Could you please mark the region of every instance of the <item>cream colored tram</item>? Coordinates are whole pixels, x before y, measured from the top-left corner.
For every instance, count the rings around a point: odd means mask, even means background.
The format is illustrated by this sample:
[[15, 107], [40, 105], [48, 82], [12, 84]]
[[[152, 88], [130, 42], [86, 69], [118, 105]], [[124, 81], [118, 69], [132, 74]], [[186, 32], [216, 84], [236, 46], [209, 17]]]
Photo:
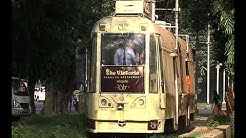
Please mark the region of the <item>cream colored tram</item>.
[[[164, 24], [158, 25], [152, 20], [142, 14], [141, 7], [139, 12], [137, 7], [142, 4], [146, 6], [147, 1], [130, 1], [130, 3], [126, 1], [116, 1], [116, 14], [113, 16], [105, 17], [97, 22], [92, 31], [92, 44], [89, 63], [86, 99], [86, 106], [87, 126], [86, 130], [91, 133], [162, 133], [172, 131], [189, 125], [194, 116], [195, 108], [195, 95], [194, 72], [193, 57], [191, 49], [186, 45], [186, 41], [179, 38], [177, 48], [175, 45], [175, 37]], [[133, 48], [137, 59], [136, 63], [128, 65], [114, 65], [115, 52], [121, 42], [125, 42]], [[186, 75], [190, 75], [191, 85], [189, 95], [187, 93]], [[123, 13], [122, 6], [129, 5], [137, 6], [131, 9], [137, 11], [129, 14], [129, 6]], [[187, 103], [188, 97], [190, 97], [189, 103]]]

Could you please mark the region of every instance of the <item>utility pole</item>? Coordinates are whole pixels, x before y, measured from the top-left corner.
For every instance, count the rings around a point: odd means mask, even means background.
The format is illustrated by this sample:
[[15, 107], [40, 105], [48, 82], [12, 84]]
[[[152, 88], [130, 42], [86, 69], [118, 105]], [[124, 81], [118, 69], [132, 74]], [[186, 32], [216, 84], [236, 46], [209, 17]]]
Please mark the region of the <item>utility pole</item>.
[[175, 5], [175, 38], [176, 36], [175, 43], [175, 49], [179, 48], [178, 47], [178, 17], [179, 7], [178, 0], [176, 0]]
[[225, 69], [223, 69], [223, 103], [225, 103], [225, 96], [226, 86], [225, 79], [226, 81], [226, 76]]
[[219, 68], [219, 63], [217, 63], [216, 68], [216, 73], [217, 71], [216, 76], [216, 89], [218, 96], [219, 94], [219, 70], [220, 66]]
[[217, 70], [217, 80], [216, 87], [217, 93], [219, 96], [219, 77], [220, 73], [219, 75], [220, 66], [222, 66], [222, 63], [217, 62], [216, 68]]
[[208, 34], [207, 39], [207, 104], [209, 104], [209, 98], [210, 92], [209, 94], [210, 90], [210, 25], [208, 22], [208, 31], [207, 36]]
[[[178, 79], [177, 81], [178, 75], [176, 74], [178, 74], [176, 69], [175, 69], [175, 103], [176, 103], [175, 106], [176, 104], [175, 109], [175, 122], [176, 126], [174, 127], [178, 127], [179, 112], [178, 109], [179, 109], [178, 104], [179, 106], [178, 101], [179, 96], [178, 89]], [[175, 48], [176, 52], [178, 48], [178, 17], [179, 7], [178, 0], [176, 0], [175, 5]], [[175, 63], [175, 68], [176, 68], [177, 68], [177, 66], [175, 62], [174, 65]], [[176, 60], [177, 58], [175, 55], [174, 59]]]
[[85, 84], [84, 84], [87, 90], [88, 85], [89, 81], [88, 83], [88, 48], [86, 48], [86, 69], [85, 73], [86, 71], [85, 80]]

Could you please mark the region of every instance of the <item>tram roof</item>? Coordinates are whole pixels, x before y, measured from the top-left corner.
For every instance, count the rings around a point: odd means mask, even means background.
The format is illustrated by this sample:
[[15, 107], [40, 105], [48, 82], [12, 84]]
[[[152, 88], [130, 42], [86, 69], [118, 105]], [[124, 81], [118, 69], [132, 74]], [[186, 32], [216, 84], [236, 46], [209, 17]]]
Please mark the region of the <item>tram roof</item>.
[[[93, 32], [110, 33], [158, 33], [158, 31], [155, 24], [149, 19], [145, 17], [138, 16], [134, 16], [111, 16], [105, 17], [98, 21], [95, 25], [92, 31], [93, 34]], [[145, 27], [145, 31], [144, 29]]]

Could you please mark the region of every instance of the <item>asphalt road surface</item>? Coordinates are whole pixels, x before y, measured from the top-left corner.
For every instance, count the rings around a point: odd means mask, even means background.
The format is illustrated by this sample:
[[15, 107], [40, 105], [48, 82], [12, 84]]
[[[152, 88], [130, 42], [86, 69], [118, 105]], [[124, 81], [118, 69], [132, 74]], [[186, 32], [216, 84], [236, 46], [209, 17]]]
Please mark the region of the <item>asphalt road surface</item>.
[[39, 101], [35, 101], [36, 111], [37, 114], [41, 114], [40, 113], [43, 108], [43, 106], [44, 106], [42, 101], [37, 102]]

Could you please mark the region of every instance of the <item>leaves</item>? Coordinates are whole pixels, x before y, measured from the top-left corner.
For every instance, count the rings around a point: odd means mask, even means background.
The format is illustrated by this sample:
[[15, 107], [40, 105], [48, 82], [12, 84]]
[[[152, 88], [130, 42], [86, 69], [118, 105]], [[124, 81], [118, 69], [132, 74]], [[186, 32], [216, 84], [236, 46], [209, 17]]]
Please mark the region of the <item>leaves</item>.
[[39, 79], [53, 85], [54, 89], [61, 93], [67, 93], [71, 92], [76, 82], [76, 54], [81, 54], [88, 45], [90, 45], [90, 34], [95, 22], [104, 16], [109, 15], [113, 8], [114, 1], [108, 0], [103, 1], [99, 0], [88, 1], [82, 0], [55, 0], [57, 1], [49, 0], [32, 0], [18, 1], [12, 0], [13, 14], [12, 21], [13, 31], [12, 36], [13, 60], [12, 64], [13, 64], [12, 72], [14, 76], [20, 76], [26, 78], [32, 79], [34, 83]]
[[[217, 23], [217, 30], [222, 32], [225, 35], [219, 35], [223, 37], [218, 37], [217, 44], [219, 45], [223, 45], [224, 49], [223, 48], [224, 53], [223, 54], [227, 57], [225, 61], [224, 59], [224, 63], [225, 63], [227, 68], [227, 72], [231, 75], [234, 75], [234, 67], [233, 69], [234, 63], [234, 22], [235, 24], [234, 17], [235, 11], [234, 6], [232, 1], [228, 0], [217, 0], [213, 2], [213, 14], [217, 16], [214, 17], [220, 18], [219, 19]], [[221, 40], [226, 40], [221, 42]], [[222, 39], [218, 39], [220, 38]], [[221, 38], [225, 38], [223, 39]], [[218, 49], [218, 46], [217, 47]]]

